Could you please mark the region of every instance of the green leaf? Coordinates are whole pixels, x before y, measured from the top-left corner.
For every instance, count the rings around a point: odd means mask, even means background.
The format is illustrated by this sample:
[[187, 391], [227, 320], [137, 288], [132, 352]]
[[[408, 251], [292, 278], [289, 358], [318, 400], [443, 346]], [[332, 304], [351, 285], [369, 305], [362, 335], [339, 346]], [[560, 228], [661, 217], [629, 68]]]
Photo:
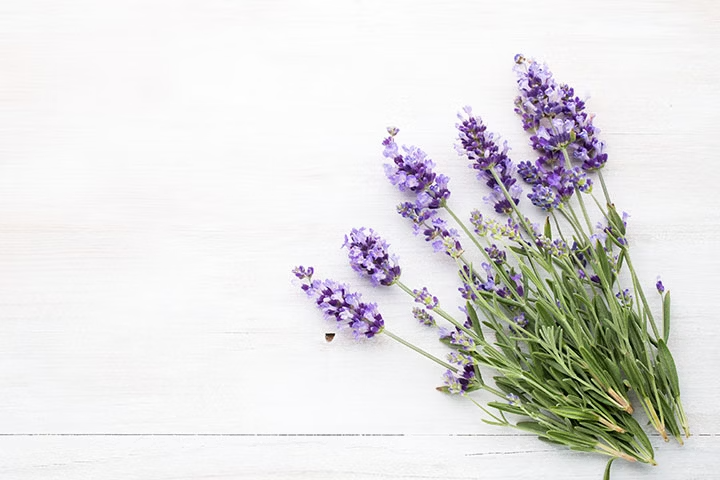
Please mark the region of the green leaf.
[[680, 393], [679, 382], [675, 362], [667, 346], [663, 340], [658, 340], [658, 361], [662, 364], [669, 383], [673, 392], [673, 397], [677, 397]]
[[533, 282], [534, 285], [540, 285], [541, 281], [534, 272], [531, 267], [530, 267], [524, 263], [519, 263], [518, 266], [522, 272], [524, 277]]
[[577, 420], [585, 420], [594, 421], [599, 417], [595, 414], [588, 411], [588, 410], [570, 407], [555, 407], [549, 409], [552, 413], [558, 416], [572, 419]]
[[600, 295], [596, 295], [593, 299], [594, 304], [596, 313], [602, 324], [603, 323], [609, 323], [603, 320], [607, 320], [611, 316], [607, 306], [604, 302]]
[[612, 457], [608, 460], [604, 473], [603, 480], [610, 480], [610, 476], [611, 466], [614, 461], [617, 457]]
[[591, 447], [579, 446], [570, 446], [569, 448], [572, 450], [583, 452], [592, 452], [596, 451], [595, 448]]
[[495, 408], [498, 410], [510, 413], [521, 415], [525, 415], [525, 412], [520, 408], [516, 406], [504, 403], [498, 402], [488, 402], [488, 406]]
[[[557, 403], [556, 399], [549, 396], [546, 393], [539, 390], [532, 390], [531, 394], [535, 403], [538, 403], [544, 406], [554, 405]], [[557, 395], [561, 395], [561, 392], [553, 392]]]
[[551, 240], [552, 240], [552, 232], [550, 220], [549, 215], [546, 219], [544, 229], [544, 236]]
[[618, 271], [621, 271], [624, 263], [625, 257], [625, 248], [622, 248], [619, 254], [618, 259], [617, 265]]
[[645, 432], [636, 420], [630, 415], [623, 415], [623, 425], [629, 433], [633, 435], [646, 450], [652, 457], [654, 453], [652, 445]]
[[617, 213], [616, 208], [614, 204], [608, 204], [608, 210], [609, 220], [612, 227], [622, 235], [626, 234], [626, 229], [624, 223], [621, 218]]
[[466, 304], [466, 310], [468, 315], [471, 320], [473, 329], [481, 340], [484, 340], [484, 336], [481, 327], [477, 314], [472, 304], [468, 301]]
[[527, 257], [529, 255], [528, 251], [524, 248], [517, 247], [513, 246], [509, 246], [509, 249], [516, 253], [516, 254]]
[[551, 306], [548, 305], [544, 299], [538, 299], [536, 303], [536, 307], [538, 314], [538, 319], [541, 320], [541, 324], [551, 326], [555, 325], [555, 320], [551, 312]]
[[579, 350], [583, 360], [585, 361], [588, 367], [588, 371], [602, 383], [604, 388], [607, 388], [608, 384], [610, 383], [608, 379], [604, 368], [600, 365], [597, 354], [595, 349], [588, 350], [586, 347], [580, 347]]
[[506, 377], [495, 376], [493, 378], [498, 389], [500, 389], [503, 393], [516, 395], [521, 398], [523, 398], [521, 389], [519, 389], [517, 384]]
[[565, 443], [554, 440], [551, 439], [543, 436], [539, 436], [538, 439], [544, 442], [545, 442], [556, 445], [565, 445]]
[[537, 422], [531, 421], [521, 421], [516, 424], [516, 427], [522, 430], [540, 435], [544, 435], [547, 432], [548, 428], [544, 426]]
[[595, 256], [602, 270], [605, 279], [611, 286], [614, 282], [612, 274], [612, 269], [608, 259], [606, 251], [603, 245], [598, 241], [596, 244], [595, 252]]
[[573, 448], [588, 448], [593, 449], [597, 442], [583, 435], [573, 434], [567, 432], [555, 430], [549, 430], [546, 435], [549, 438], [565, 444]]
[[670, 293], [668, 290], [663, 297], [663, 339], [666, 344], [669, 338], [670, 328], [670, 305], [671, 307]]
[[606, 368], [607, 371], [610, 375], [614, 381], [616, 385], [620, 385], [622, 382], [622, 377], [620, 369], [616, 362], [609, 356], [599, 355], [599, 357]]

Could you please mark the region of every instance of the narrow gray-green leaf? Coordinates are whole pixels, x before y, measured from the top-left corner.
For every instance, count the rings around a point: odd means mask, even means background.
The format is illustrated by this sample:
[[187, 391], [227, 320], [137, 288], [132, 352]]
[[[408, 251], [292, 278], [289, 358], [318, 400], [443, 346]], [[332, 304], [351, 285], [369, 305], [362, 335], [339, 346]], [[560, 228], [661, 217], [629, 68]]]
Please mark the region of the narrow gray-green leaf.
[[480, 339], [484, 341], [484, 337], [480, 323], [475, 310], [471, 303], [468, 301], [466, 304], [466, 310], [469, 317], [472, 323], [473, 329]]
[[605, 470], [603, 478], [603, 480], [610, 480], [610, 476], [611, 466], [614, 461], [617, 457], [611, 457], [608, 461]]
[[663, 338], [665, 343], [667, 343], [669, 337], [670, 329], [670, 305], [671, 307], [670, 291], [668, 291], [664, 294], [663, 301]]
[[550, 216], [546, 217], [546, 220], [544, 228], [544, 236], [548, 238], [548, 239], [552, 239], [552, 232], [550, 220]]
[[664, 341], [660, 340], [658, 342], [658, 355], [659, 361], [663, 363], [663, 365], [666, 370], [666, 375], [668, 376], [668, 380], [673, 391], [673, 396], [676, 397], [680, 395], [679, 382], [675, 362], [667, 346]]
[[543, 435], [547, 432], [548, 428], [544, 426], [537, 422], [531, 421], [520, 421], [522, 422], [517, 422], [516, 427], [522, 430], [532, 433]]

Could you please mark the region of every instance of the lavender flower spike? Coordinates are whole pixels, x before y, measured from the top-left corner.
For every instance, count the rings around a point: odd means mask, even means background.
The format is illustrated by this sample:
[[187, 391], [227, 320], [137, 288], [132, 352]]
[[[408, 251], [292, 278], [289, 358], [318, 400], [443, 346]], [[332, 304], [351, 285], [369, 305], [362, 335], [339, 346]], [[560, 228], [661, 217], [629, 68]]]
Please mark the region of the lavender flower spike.
[[[603, 144], [597, 137], [599, 131], [592, 123], [593, 117], [585, 112], [585, 104], [568, 85], [557, 83], [546, 65], [542, 65], [531, 59], [516, 55], [516, 69], [520, 94], [515, 101], [515, 112], [521, 116], [524, 129], [532, 133], [531, 142], [533, 148], [540, 154], [535, 162], [521, 162], [517, 170], [525, 182], [535, 187], [529, 196], [532, 202], [545, 210], [552, 210], [571, 197], [576, 188], [583, 192], [589, 192], [593, 184], [586, 173], [602, 168], [607, 160]], [[574, 160], [582, 163], [580, 167], [571, 165]]]
[[390, 135], [382, 141], [384, 147], [383, 156], [392, 159], [393, 164], [385, 164], [386, 175], [392, 184], [397, 186], [401, 192], [409, 191], [415, 193], [418, 205], [425, 208], [439, 209], [450, 195], [448, 187], [449, 178], [443, 174], [438, 175], [433, 171], [435, 164], [422, 150], [414, 146], [402, 146], [403, 154], [395, 142], [394, 137], [398, 133], [398, 129], [392, 127], [387, 129]]
[[453, 258], [458, 258], [464, 252], [459, 240], [459, 234], [454, 228], [449, 228], [446, 221], [437, 215], [437, 210], [433, 210], [420, 206], [416, 203], [405, 202], [397, 206], [397, 211], [402, 217], [410, 219], [413, 223], [413, 231], [415, 235], [423, 233], [425, 240], [431, 243], [435, 252], [444, 252]]
[[[323, 281], [312, 280], [311, 276], [304, 276], [307, 282], [301, 287], [323, 313], [325, 318], [335, 320], [339, 328], [349, 326], [353, 331], [355, 338], [370, 338], [383, 331], [384, 321], [377, 309], [377, 305], [373, 303], [365, 303], [361, 301], [361, 295], [350, 291], [347, 285], [327, 279]], [[301, 266], [293, 270], [296, 276], [301, 272], [312, 271], [312, 267], [305, 269]]]
[[592, 171], [602, 168], [608, 159], [604, 151], [604, 144], [597, 137], [599, 130], [592, 124], [593, 116], [585, 113], [585, 102], [575, 95], [573, 88], [565, 84], [558, 84], [547, 66], [539, 63], [534, 60], [516, 56], [516, 71], [518, 75], [518, 83], [520, 94], [515, 101], [515, 112], [522, 116], [524, 130], [536, 133], [537, 138], [532, 140], [534, 148], [548, 151], [564, 145], [573, 159], [581, 161], [583, 170]]
[[471, 161], [470, 167], [478, 171], [478, 179], [484, 181], [492, 190], [492, 194], [485, 199], [493, 204], [496, 212], [506, 214], [511, 214], [513, 206], [503, 193], [491, 170], [496, 173], [504, 187], [510, 194], [515, 205], [519, 204], [519, 198], [521, 190], [513, 176], [515, 168], [507, 154], [509, 148], [506, 141], [502, 143], [502, 150], [499, 143], [500, 138], [492, 133], [487, 132], [487, 128], [479, 116], [473, 116], [471, 107], [466, 106], [464, 110], [466, 117], [462, 114], [457, 114], [461, 122], [455, 125], [459, 132], [458, 139], [460, 143], [455, 147], [459, 154], [465, 156]]
[[348, 257], [352, 268], [361, 275], [369, 277], [373, 286], [383, 285], [390, 286], [400, 277], [401, 270], [397, 263], [397, 256], [389, 254], [387, 242], [371, 229], [367, 230], [363, 227], [359, 229], [352, 229], [349, 236], [345, 236], [343, 247], [348, 248]]

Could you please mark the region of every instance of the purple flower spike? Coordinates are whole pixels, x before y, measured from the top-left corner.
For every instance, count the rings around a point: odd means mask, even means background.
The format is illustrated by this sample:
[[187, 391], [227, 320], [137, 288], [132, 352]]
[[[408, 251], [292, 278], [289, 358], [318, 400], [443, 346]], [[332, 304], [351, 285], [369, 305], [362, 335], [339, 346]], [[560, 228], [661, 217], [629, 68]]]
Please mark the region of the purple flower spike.
[[450, 195], [448, 187], [449, 178], [443, 174], [438, 175], [433, 170], [436, 164], [428, 158], [425, 152], [414, 146], [402, 146], [402, 154], [394, 139], [399, 130], [392, 128], [387, 131], [391, 134], [382, 141], [384, 148], [383, 154], [386, 158], [390, 158], [393, 163], [385, 164], [385, 172], [387, 177], [393, 185], [396, 185], [401, 192], [409, 191], [416, 194], [419, 207], [435, 209], [440, 208]]
[[361, 275], [369, 277], [373, 286], [383, 285], [390, 286], [400, 277], [401, 270], [397, 263], [397, 256], [388, 254], [388, 243], [371, 229], [367, 230], [363, 227], [359, 229], [353, 229], [345, 239], [343, 246], [348, 249], [348, 257], [352, 268]]
[[513, 210], [513, 206], [503, 193], [500, 186], [493, 175], [492, 170], [496, 173], [505, 189], [509, 192], [515, 205], [519, 203], [521, 188], [515, 184], [516, 180], [513, 176], [515, 168], [507, 154], [509, 148], [506, 141], [500, 145], [500, 138], [493, 134], [488, 132], [480, 117], [473, 116], [471, 107], [467, 106], [463, 109], [465, 114], [457, 114], [461, 122], [455, 125], [459, 132], [458, 139], [460, 143], [455, 147], [459, 154], [465, 156], [471, 161], [470, 167], [478, 171], [477, 178], [483, 181], [494, 191], [486, 200], [493, 204], [496, 212], [509, 215]]
[[[518, 168], [519, 174], [528, 184], [535, 186], [541, 185], [552, 189], [559, 203], [569, 199], [576, 187], [583, 192], [588, 192], [592, 184], [583, 172], [590, 172], [601, 169], [607, 161], [604, 144], [597, 137], [599, 131], [592, 123], [593, 117], [585, 112], [585, 102], [575, 95], [574, 90], [566, 84], [558, 84], [547, 66], [518, 55], [515, 70], [518, 75], [518, 86], [521, 94], [515, 99], [515, 112], [521, 116], [524, 129], [533, 133], [531, 144], [540, 155], [534, 164], [522, 161]], [[535, 203], [545, 209], [557, 207], [551, 203], [544, 202], [540, 205]], [[571, 165], [571, 161], [581, 162], [581, 170]], [[535, 190], [533, 198], [538, 199]]]
[[410, 219], [413, 223], [413, 231], [415, 235], [423, 233], [425, 240], [432, 244], [434, 251], [439, 252], [444, 252], [454, 258], [458, 258], [463, 252], [459, 239], [459, 235], [457, 231], [447, 226], [447, 222], [438, 216], [436, 210], [432, 210], [409, 202], [405, 202], [397, 206], [398, 213], [405, 218]]
[[458, 116], [461, 122], [455, 125], [459, 132], [458, 138], [461, 144], [456, 145], [456, 149], [460, 155], [465, 155], [472, 162], [471, 167], [478, 170], [486, 170], [497, 164], [504, 164], [509, 161], [507, 154], [509, 148], [505, 141], [501, 150], [493, 133], [487, 132], [487, 128], [483, 123], [480, 117], [473, 116], [471, 107], [467, 106], [463, 110], [465, 115], [459, 113]]
[[384, 321], [377, 309], [377, 305], [373, 303], [365, 303], [361, 301], [361, 295], [350, 291], [347, 285], [338, 283], [332, 280], [327, 279], [323, 281], [315, 280], [305, 277], [309, 281], [301, 287], [323, 313], [325, 318], [335, 320], [338, 327], [350, 326], [356, 338], [370, 338], [381, 332], [384, 327]]

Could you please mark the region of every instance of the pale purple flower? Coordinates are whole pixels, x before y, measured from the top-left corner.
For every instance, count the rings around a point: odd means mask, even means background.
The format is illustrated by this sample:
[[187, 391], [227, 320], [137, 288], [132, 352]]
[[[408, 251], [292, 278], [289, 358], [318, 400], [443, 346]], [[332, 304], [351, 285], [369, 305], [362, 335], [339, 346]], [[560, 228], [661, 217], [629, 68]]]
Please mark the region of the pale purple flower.
[[509, 193], [515, 205], [519, 204], [519, 198], [522, 192], [514, 177], [515, 168], [507, 153], [509, 149], [507, 142], [500, 143], [500, 138], [492, 133], [488, 132], [480, 117], [473, 116], [471, 107], [465, 106], [464, 111], [465, 115], [459, 113], [458, 117], [461, 122], [455, 125], [459, 133], [458, 137], [459, 143], [455, 146], [458, 153], [467, 157], [470, 161], [470, 167], [478, 171], [477, 175], [480, 180], [484, 181], [493, 193], [485, 199], [492, 203], [496, 212], [506, 214], [510, 214], [513, 210], [513, 206], [503, 193], [492, 172], [496, 173], [502, 184]]
[[[517, 173], [530, 185], [551, 188], [556, 197], [554, 202], [548, 202], [544, 191], [534, 190], [531, 198], [534, 204], [546, 210], [550, 210], [571, 197], [576, 187], [582, 192], [589, 192], [593, 182], [583, 173], [601, 169], [607, 160], [604, 144], [596, 137], [599, 131], [592, 123], [592, 117], [585, 113], [585, 104], [567, 84], [557, 84], [547, 66], [516, 55], [519, 94], [515, 101], [515, 111], [521, 116], [525, 130], [532, 132], [531, 144], [540, 155], [534, 163], [520, 162]], [[581, 169], [571, 165], [572, 160], [581, 162]]]
[[397, 257], [388, 253], [389, 244], [372, 229], [367, 230], [363, 227], [359, 229], [353, 229], [345, 239], [343, 246], [348, 249], [348, 257], [352, 268], [361, 275], [369, 277], [371, 282], [374, 286], [383, 285], [388, 286], [393, 284], [400, 276], [401, 270], [397, 263]]
[[416, 199], [420, 207], [436, 209], [440, 207], [450, 195], [448, 187], [449, 177], [442, 175], [438, 175], [433, 171], [435, 164], [422, 150], [415, 146], [402, 146], [402, 153], [393, 139], [399, 130], [389, 130], [390, 136], [383, 140], [384, 149], [383, 154], [386, 158], [390, 158], [393, 162], [385, 165], [385, 172], [387, 177], [393, 185], [397, 186], [401, 192], [411, 192], [416, 194]]
[[[381, 332], [384, 327], [384, 321], [377, 309], [377, 305], [373, 303], [365, 303], [361, 301], [361, 294], [350, 291], [347, 285], [327, 279], [323, 281], [313, 280], [306, 276], [308, 282], [301, 286], [308, 296], [314, 300], [317, 306], [323, 313], [325, 318], [334, 320], [339, 328], [347, 326], [351, 328], [356, 338], [370, 338]], [[295, 268], [300, 272], [301, 267]]]

